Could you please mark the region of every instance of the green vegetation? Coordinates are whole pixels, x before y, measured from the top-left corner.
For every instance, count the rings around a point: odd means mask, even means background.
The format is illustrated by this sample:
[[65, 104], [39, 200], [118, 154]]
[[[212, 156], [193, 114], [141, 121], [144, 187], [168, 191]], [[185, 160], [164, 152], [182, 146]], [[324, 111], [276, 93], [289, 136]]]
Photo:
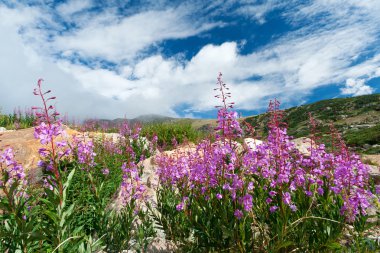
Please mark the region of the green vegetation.
[[31, 127], [33, 126], [35, 120], [35, 116], [31, 113], [27, 112], [21, 112], [19, 109], [16, 113], [16, 111], [12, 114], [4, 115], [6, 114], [1, 114], [1, 110], [0, 113], [0, 127], [4, 127], [7, 129], [21, 129]]
[[377, 126], [366, 128], [367, 129], [352, 130], [348, 131], [345, 135], [345, 138], [347, 142], [347, 144], [357, 146], [362, 146], [366, 144], [372, 145], [379, 144], [380, 142], [380, 124], [375, 125]]
[[[352, 147], [358, 147], [357, 151], [362, 153], [363, 144], [375, 145], [380, 143], [380, 135], [379, 131], [380, 117], [380, 94], [374, 94], [349, 98], [341, 98], [325, 100], [310, 104], [291, 108], [284, 110], [284, 121], [288, 127], [288, 134], [296, 138], [308, 136], [310, 133], [309, 112], [318, 123], [317, 130], [322, 136], [329, 136], [331, 122], [342, 136], [344, 140]], [[255, 116], [246, 118], [246, 121], [254, 127], [259, 138], [265, 138], [269, 132], [266, 126], [270, 116], [266, 113]], [[371, 147], [363, 151], [367, 153], [378, 153], [379, 149]], [[352, 130], [351, 128], [361, 127], [359, 130]], [[371, 125], [377, 125], [372, 128]], [[330, 144], [326, 142], [327, 147]]]
[[202, 136], [201, 132], [193, 128], [190, 121], [184, 120], [183, 121], [162, 123], [157, 123], [147, 124], [142, 127], [141, 135], [146, 137], [153, 138], [153, 136], [157, 136], [157, 145], [167, 150], [172, 149], [175, 143], [181, 144], [187, 141], [196, 143]]

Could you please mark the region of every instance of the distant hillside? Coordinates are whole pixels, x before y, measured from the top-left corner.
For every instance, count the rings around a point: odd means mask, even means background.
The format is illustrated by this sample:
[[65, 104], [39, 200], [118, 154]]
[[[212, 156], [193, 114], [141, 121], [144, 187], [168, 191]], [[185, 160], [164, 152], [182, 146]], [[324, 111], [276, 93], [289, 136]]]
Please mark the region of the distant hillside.
[[[362, 152], [371, 153], [380, 153], [380, 94], [373, 94], [349, 98], [340, 98], [324, 100], [314, 103], [290, 108], [285, 110], [285, 115], [284, 120], [288, 125], [288, 134], [296, 138], [301, 137], [308, 136], [310, 132], [309, 125], [309, 117], [308, 113], [310, 112], [319, 124], [318, 131], [322, 132], [322, 136], [326, 136], [330, 131], [329, 126], [332, 122], [337, 130], [341, 133], [348, 144], [360, 148]], [[245, 120], [255, 127], [260, 136], [267, 136], [267, 131], [266, 126], [270, 115], [266, 113], [255, 116], [245, 118]]]
[[100, 127], [104, 126], [108, 128], [117, 128], [121, 124], [126, 121], [131, 125], [140, 124], [160, 123], [169, 122], [174, 122], [180, 119], [178, 119], [161, 115], [151, 114], [147, 114], [149, 115], [143, 115], [132, 119], [120, 118], [115, 119], [111, 120], [105, 119], [91, 119], [85, 120], [84, 124], [91, 124], [96, 125]]
[[130, 120], [131, 123], [133, 123], [137, 122], [145, 124], [146, 123], [158, 123], [169, 122], [178, 120], [178, 119], [161, 115], [153, 114], [146, 114], [148, 115], [143, 115]]

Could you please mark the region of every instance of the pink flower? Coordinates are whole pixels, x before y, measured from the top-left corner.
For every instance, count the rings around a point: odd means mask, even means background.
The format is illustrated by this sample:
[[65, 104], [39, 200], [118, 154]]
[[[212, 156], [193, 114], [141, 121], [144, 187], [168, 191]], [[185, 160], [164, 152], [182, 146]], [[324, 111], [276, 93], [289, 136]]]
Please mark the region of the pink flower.
[[246, 194], [243, 198], [242, 196], [242, 201], [244, 208], [244, 210], [248, 212], [249, 211], [251, 210], [253, 205], [252, 204], [252, 196], [250, 194]]
[[242, 217], [243, 219], [243, 212], [241, 210], [237, 209], [236, 209], [234, 213], [234, 215], [239, 221]]
[[279, 206], [271, 206], [270, 208], [270, 212], [273, 213], [276, 211], [277, 211], [278, 207]]

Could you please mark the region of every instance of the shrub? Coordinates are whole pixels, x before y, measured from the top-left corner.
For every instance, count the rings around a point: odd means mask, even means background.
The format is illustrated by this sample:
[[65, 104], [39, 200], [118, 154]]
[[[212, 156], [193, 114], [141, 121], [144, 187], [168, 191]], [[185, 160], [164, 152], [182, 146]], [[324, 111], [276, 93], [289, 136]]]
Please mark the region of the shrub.
[[143, 126], [141, 135], [148, 137], [152, 139], [155, 135], [157, 138], [157, 142], [158, 146], [166, 150], [172, 149], [177, 143], [180, 144], [186, 141], [194, 142], [194, 143], [198, 141], [202, 134], [193, 128], [190, 122], [171, 122], [169, 123], [158, 123], [148, 124]]
[[254, 150], [246, 149], [241, 153], [233, 140], [241, 136], [241, 131], [235, 112], [227, 110], [233, 105], [227, 102], [229, 97], [220, 74], [218, 81], [222, 106], [218, 113], [218, 125], [215, 143], [205, 139], [197, 147], [196, 151], [179, 157], [162, 156], [158, 158], [159, 169], [158, 173], [162, 187], [158, 189], [159, 201], [158, 210], [161, 215], [162, 226], [170, 237], [177, 241], [184, 251], [195, 251], [218, 252], [222, 251], [241, 252], [258, 252], [325, 251], [342, 248], [339, 242], [349, 224], [363, 223], [366, 218], [366, 211], [375, 198], [369, 189], [368, 180], [368, 167], [361, 163], [357, 155], [351, 154], [338, 137], [334, 136], [339, 143], [339, 149], [334, 153], [328, 153], [322, 144], [318, 145], [312, 135], [310, 146], [311, 155], [307, 156], [300, 153], [287, 135], [286, 125], [282, 123], [283, 114], [279, 109], [279, 102], [275, 100], [269, 105], [270, 119], [268, 126], [268, 140]]
[[[46, 97], [51, 91], [43, 92], [41, 79], [33, 93], [42, 99], [42, 106], [33, 108], [36, 112], [37, 125], [34, 134], [42, 146], [39, 150], [41, 158], [39, 165], [43, 172], [43, 188], [27, 185], [22, 167], [13, 160], [12, 149], [5, 150], [0, 157], [0, 168], [2, 172], [2, 178], [0, 186], [5, 195], [0, 197], [1, 210], [0, 219], [0, 249], [5, 252], [92, 252], [104, 249], [110, 252], [117, 252], [126, 249], [144, 250], [154, 235], [153, 224], [147, 212], [141, 208], [145, 201], [144, 188], [140, 181], [142, 171], [137, 167], [137, 163], [152, 153], [153, 144], [149, 145], [139, 135], [139, 131], [124, 132], [124, 136], [116, 144], [108, 141], [96, 142], [75, 135], [69, 143], [64, 137], [65, 135], [59, 115], [53, 106], [48, 103], [56, 97]], [[111, 206], [119, 192], [121, 202], [117, 209]]]

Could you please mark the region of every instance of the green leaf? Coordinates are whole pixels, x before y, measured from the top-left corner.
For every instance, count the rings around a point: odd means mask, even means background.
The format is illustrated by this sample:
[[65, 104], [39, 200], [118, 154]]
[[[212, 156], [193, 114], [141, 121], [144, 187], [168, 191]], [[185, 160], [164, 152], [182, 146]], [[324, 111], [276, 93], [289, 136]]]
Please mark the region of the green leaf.
[[332, 242], [328, 244], [325, 246], [332, 250], [338, 250], [342, 248], [342, 245], [340, 243], [336, 242]]
[[294, 245], [294, 243], [290, 241], [283, 241], [285, 242], [280, 242], [278, 246], [277, 244], [276, 251], [280, 251], [281, 249], [288, 248], [290, 246]]
[[75, 204], [72, 204], [67, 210], [63, 212], [61, 218], [60, 223], [60, 227], [63, 227], [65, 223], [66, 219], [66, 217], [68, 217], [72, 214], [74, 207]]
[[58, 224], [59, 220], [59, 218], [57, 214], [51, 211], [47, 210], [46, 211], [45, 209], [44, 214], [46, 214], [54, 224]]

